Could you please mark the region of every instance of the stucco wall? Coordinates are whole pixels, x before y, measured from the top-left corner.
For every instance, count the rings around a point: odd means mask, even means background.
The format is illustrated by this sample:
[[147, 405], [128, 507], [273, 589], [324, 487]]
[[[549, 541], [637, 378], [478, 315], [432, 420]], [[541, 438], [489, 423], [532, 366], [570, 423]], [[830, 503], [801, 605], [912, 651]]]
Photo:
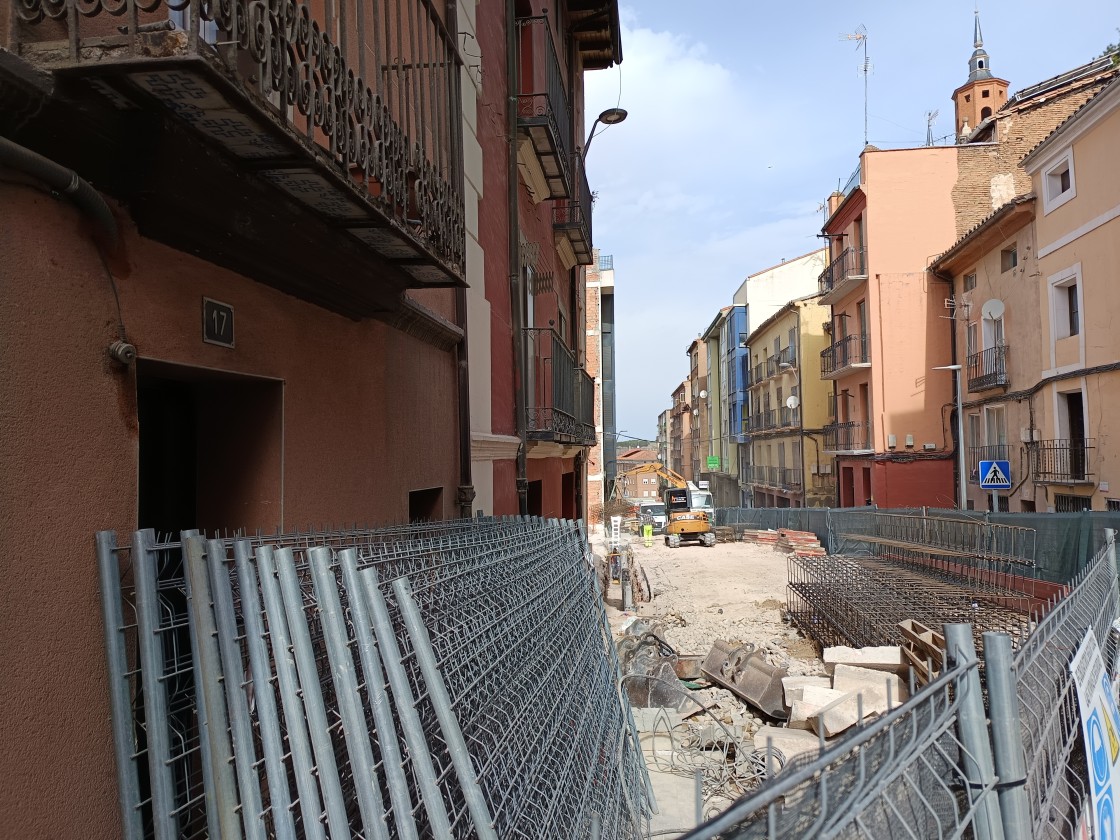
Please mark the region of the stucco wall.
[[[0, 183], [0, 294], [10, 321], [0, 335], [0, 368], [3, 372], [0, 521], [10, 558], [7, 582], [13, 595], [3, 612], [4, 661], [0, 691], [7, 711], [3, 754], [12, 758], [2, 808], [5, 835], [15, 837], [110, 837], [119, 831], [93, 535], [99, 529], [116, 529], [125, 543], [137, 523], [138, 434], [135, 371], [112, 363], [106, 349], [118, 335], [118, 315], [109, 275], [76, 210], [29, 187]], [[453, 516], [458, 473], [455, 367], [452, 356], [373, 321], [352, 321], [138, 236], [121, 211], [123, 252], [111, 261], [125, 330], [144, 360], [235, 373], [283, 382], [283, 448], [267, 487], [246, 485], [238, 508], [223, 485], [224, 511], [242, 510], [244, 529], [345, 522], [398, 523], [407, 519], [409, 490], [443, 487], [440, 515]], [[236, 350], [202, 343], [201, 297], [229, 302], [236, 312]]]

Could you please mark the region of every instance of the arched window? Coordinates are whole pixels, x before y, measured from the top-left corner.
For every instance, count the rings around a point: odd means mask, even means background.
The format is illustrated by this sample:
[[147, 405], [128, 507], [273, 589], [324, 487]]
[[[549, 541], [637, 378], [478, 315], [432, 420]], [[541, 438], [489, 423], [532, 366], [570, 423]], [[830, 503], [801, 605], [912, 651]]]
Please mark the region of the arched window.
[[991, 116], [993, 110], [989, 107], [984, 107], [981, 112], [981, 119], [986, 119]]

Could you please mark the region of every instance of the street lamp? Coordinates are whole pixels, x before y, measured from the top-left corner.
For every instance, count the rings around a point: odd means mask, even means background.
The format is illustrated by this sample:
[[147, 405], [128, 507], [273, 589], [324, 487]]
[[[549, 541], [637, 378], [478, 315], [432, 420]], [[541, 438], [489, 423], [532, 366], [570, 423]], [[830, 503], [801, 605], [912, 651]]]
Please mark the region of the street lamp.
[[961, 364], [935, 367], [932, 370], [947, 370], [954, 371], [955, 394], [956, 402], [958, 435], [957, 436], [959, 484], [958, 494], [958, 510], [966, 510], [966, 481], [964, 443], [964, 428], [962, 398], [962, 384], [961, 380], [963, 373]]
[[616, 107], [603, 111], [596, 119], [592, 126], [587, 139], [585, 143], [583, 152], [586, 159], [588, 150], [595, 135], [596, 126], [601, 123], [607, 126], [618, 124], [625, 120], [629, 113], [624, 109]]

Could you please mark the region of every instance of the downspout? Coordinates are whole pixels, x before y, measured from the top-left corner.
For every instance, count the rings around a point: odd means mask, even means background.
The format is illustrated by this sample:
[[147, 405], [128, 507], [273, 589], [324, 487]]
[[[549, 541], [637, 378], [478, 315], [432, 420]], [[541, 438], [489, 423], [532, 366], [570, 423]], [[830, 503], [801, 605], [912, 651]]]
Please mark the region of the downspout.
[[[953, 277], [931, 269], [930, 272], [933, 277], [948, 284], [952, 305], [949, 318], [951, 359], [949, 365], [958, 364], [957, 338], [956, 328], [957, 302]], [[958, 430], [964, 429], [964, 421], [962, 417], [958, 422], [950, 421], [951, 434], [955, 441], [955, 447], [963, 447], [963, 440], [958, 440]], [[964, 480], [960, 475], [960, 467], [961, 459], [958, 455], [954, 460], [954, 486], [959, 488]], [[965, 371], [963, 362], [961, 369], [954, 372], [959, 378], [957, 387], [963, 388]], [[951, 419], [956, 410], [954, 400], [954, 409], [950, 414]]]
[[[797, 364], [797, 385], [799, 405], [799, 409], [804, 409], [804, 393], [802, 385], [802, 373], [804, 358], [802, 353], [801, 328], [801, 307], [796, 305], [795, 310], [797, 319], [796, 330], [796, 351], [798, 355]], [[802, 440], [800, 452], [802, 462], [800, 466], [802, 487], [801, 496], [801, 507], [805, 508], [807, 504], [807, 490], [804, 467], [805, 455], [803, 443], [805, 436], [804, 410], [800, 410], [799, 415], [799, 435]], [[817, 457], [819, 473], [819, 453]]]
[[[456, 500], [460, 518], [470, 518], [473, 514], [473, 504], [476, 494], [473, 486], [469, 383], [469, 359], [467, 290], [464, 285], [455, 289], [455, 314], [456, 324], [462, 331], [462, 337], [455, 350], [457, 379], [459, 450], [459, 483]], [[458, 0], [446, 0], [446, 19], [457, 42]], [[462, 116], [461, 111], [459, 125], [452, 125], [452, 135], [460, 162], [463, 158], [463, 141]], [[455, 97], [462, 108], [461, 76], [454, 74]]]
[[515, 0], [506, 0], [507, 44], [507, 118], [508, 152], [507, 190], [509, 286], [510, 290], [513, 339], [515, 416], [517, 435], [520, 441], [516, 458], [516, 481], [519, 515], [528, 516], [527, 492], [528, 486], [526, 458], [527, 452], [527, 412], [525, 388], [526, 368], [524, 337], [524, 304], [520, 265], [518, 201], [517, 130], [517, 92], [519, 88], [519, 54], [516, 21]]
[[116, 221], [106, 202], [90, 183], [73, 171], [25, 147], [0, 136], [0, 164], [31, 175], [46, 184], [54, 191], [67, 199], [96, 224], [99, 234], [99, 238], [110, 253], [115, 249], [118, 241], [118, 230]]

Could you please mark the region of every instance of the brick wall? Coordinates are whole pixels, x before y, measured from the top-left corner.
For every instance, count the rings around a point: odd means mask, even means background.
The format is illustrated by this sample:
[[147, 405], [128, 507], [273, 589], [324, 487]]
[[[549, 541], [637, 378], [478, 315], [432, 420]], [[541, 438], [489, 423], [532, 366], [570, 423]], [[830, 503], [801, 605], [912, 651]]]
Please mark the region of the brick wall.
[[1022, 158], [1109, 81], [1110, 77], [1017, 109], [1012, 109], [996, 119], [996, 138], [991, 142], [960, 146], [958, 154], [958, 180], [953, 191], [953, 199], [956, 210], [956, 234], [961, 236], [1013, 197], [1031, 191], [1031, 180], [1019, 164]]

